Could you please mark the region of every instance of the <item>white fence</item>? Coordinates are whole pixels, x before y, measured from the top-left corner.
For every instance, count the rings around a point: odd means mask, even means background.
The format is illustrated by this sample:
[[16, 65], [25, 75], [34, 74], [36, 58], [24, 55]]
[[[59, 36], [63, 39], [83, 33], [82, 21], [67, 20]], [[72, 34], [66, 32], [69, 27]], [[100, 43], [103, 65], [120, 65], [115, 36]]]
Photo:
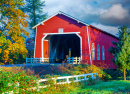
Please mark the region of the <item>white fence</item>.
[[45, 63], [49, 62], [49, 58], [26, 58], [26, 63], [38, 63], [47, 62]]
[[79, 57], [68, 57], [68, 63], [71, 64], [80, 64], [81, 60], [81, 58]]
[[[71, 82], [72, 78], [74, 82], [84, 81], [89, 79], [90, 76], [92, 79], [96, 79], [96, 76], [99, 74], [95, 73], [91, 73], [87, 74], [76, 75], [70, 76], [66, 76], [54, 78], [52, 78], [52, 80], [56, 81], [53, 83], [58, 84], [60, 84], [71, 83], [72, 81]], [[39, 83], [44, 82], [50, 80], [50, 79], [41, 79], [37, 82]], [[59, 80], [61, 81], [58, 81]]]
[[[95, 73], [91, 73], [87, 74], [77, 75], [70, 76], [66, 76], [60, 77], [49, 79], [41, 79], [37, 81], [36, 81], [38, 85], [39, 90], [41, 88], [45, 88], [49, 86], [50, 85], [45, 85], [41, 86], [40, 83], [46, 82], [50, 80], [54, 80], [54, 84], [64, 84], [68, 83], [68, 84], [72, 82], [72, 81], [75, 82], [84, 81], [89, 79], [90, 76], [92, 79], [96, 79], [96, 76], [99, 74]], [[34, 90], [38, 88], [36, 87], [30, 87], [32, 88], [27, 88], [29, 89], [27, 90], [32, 89]], [[9, 91], [11, 92], [7, 94], [13, 94], [13, 91]], [[18, 88], [19, 86], [19, 82], [17, 86]], [[32, 83], [34, 82], [29, 82]], [[1, 93], [4, 94], [6, 93]]]
[[[49, 60], [53, 60], [54, 59], [46, 58], [26, 58], [26, 64], [29, 63], [44, 63], [42, 62], [46, 63], [49, 63]], [[68, 59], [67, 60], [69, 64], [80, 64], [81, 58], [79, 57], [68, 57]], [[65, 63], [66, 63], [66, 62], [65, 61]]]

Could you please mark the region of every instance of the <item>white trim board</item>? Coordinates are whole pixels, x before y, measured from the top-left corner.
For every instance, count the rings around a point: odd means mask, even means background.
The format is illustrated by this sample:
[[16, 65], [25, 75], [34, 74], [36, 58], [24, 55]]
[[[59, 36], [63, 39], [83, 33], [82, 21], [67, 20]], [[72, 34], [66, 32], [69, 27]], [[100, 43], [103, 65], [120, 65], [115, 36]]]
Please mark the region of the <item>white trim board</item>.
[[82, 61], [82, 37], [78, 34], [76, 32], [76, 34], [80, 39], [80, 51], [81, 57], [80, 55]]
[[89, 38], [90, 40], [88, 30], [88, 26], [86, 26], [87, 33], [88, 41], [89, 52], [90, 60], [91, 66], [92, 64], [91, 54], [90, 47], [90, 42]]
[[42, 45], [41, 44], [42, 49], [42, 53], [40, 54], [42, 54], [42, 58], [44, 58], [44, 54], [43, 51], [44, 51], [43, 47], [44, 43], [43, 42], [47, 35], [45, 35], [42, 39], [41, 43]]
[[[51, 34], [51, 35], [60, 34], [58, 33], [43, 33], [46, 35], [42, 38], [41, 42], [42, 46], [41, 44], [42, 49], [42, 53], [40, 54], [42, 54], [42, 58], [44, 58], [44, 52], [43, 48], [44, 44], [43, 42], [47, 36]], [[81, 32], [77, 32], [75, 33], [66, 33], [69, 34], [76, 34], [80, 39], [80, 51], [81, 57], [80, 55], [82, 61], [82, 37], [77, 33], [79, 33]], [[65, 33], [60, 33], [63, 34], [67, 34]]]
[[35, 41], [34, 52], [34, 57], [35, 59], [35, 54], [36, 44], [37, 32], [37, 28], [36, 26], [36, 30]]
[[51, 35], [64, 34], [77, 34], [81, 32], [66, 32], [64, 33], [43, 33], [43, 35]]

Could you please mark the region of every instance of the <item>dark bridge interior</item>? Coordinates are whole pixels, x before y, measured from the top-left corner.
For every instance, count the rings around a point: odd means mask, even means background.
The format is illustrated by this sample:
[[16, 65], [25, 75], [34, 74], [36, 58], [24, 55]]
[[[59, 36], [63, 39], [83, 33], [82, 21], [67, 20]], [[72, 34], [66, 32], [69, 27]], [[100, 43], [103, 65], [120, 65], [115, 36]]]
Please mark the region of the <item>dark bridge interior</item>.
[[66, 55], [69, 55], [69, 51], [71, 51], [71, 57], [80, 57], [80, 38], [75, 34], [59, 34], [57, 35], [53, 35], [49, 36], [48, 41], [49, 39], [49, 58], [54, 60], [52, 61], [54, 62], [61, 63], [66, 57]]

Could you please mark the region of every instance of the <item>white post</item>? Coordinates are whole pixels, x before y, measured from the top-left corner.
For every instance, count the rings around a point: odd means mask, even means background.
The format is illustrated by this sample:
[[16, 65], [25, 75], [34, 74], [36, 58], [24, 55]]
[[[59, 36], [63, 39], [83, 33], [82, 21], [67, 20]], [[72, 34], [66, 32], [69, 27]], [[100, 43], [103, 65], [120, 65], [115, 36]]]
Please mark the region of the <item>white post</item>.
[[37, 62], [37, 58], [35, 58], [36, 60], [36, 64]]
[[56, 84], [56, 77], [54, 80], [54, 84]]
[[93, 80], [93, 74], [91, 74], [92, 78]]
[[37, 83], [38, 90], [39, 89], [39, 85], [40, 87], [39, 82], [39, 81], [35, 82]]
[[74, 61], [74, 57], [72, 57], [72, 64]]
[[79, 60], [78, 64], [80, 64], [81, 58], [79, 56]]
[[67, 83], [69, 83], [69, 78], [67, 76]]
[[27, 56], [26, 58], [26, 65], [27, 63]]
[[89, 37], [90, 34], [88, 32], [88, 26], [86, 26], [87, 32], [88, 42], [89, 50], [90, 62], [92, 66], [92, 64], [91, 53], [90, 48], [91, 50], [90, 45], [90, 35]]
[[76, 61], [76, 65], [77, 63], [77, 57], [75, 57]]
[[84, 75], [84, 80], [86, 80], [86, 75]]
[[40, 62], [41, 64], [41, 58], [39, 58]]
[[68, 61], [70, 65], [70, 57], [68, 57]]
[[31, 58], [31, 64], [32, 62], [32, 56]]

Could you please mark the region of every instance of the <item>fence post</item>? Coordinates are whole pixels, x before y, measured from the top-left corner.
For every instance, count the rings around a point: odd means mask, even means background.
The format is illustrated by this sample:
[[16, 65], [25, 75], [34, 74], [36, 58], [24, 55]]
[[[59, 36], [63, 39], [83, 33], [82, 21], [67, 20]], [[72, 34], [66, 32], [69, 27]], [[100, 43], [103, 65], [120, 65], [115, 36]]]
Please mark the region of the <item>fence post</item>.
[[77, 56], [77, 63], [75, 64], [79, 64], [78, 63], [79, 58]]
[[76, 61], [76, 65], [77, 63], [77, 57], [75, 57]]
[[26, 65], [27, 63], [27, 56], [26, 58]]
[[39, 89], [39, 85], [40, 87], [39, 80], [35, 83], [37, 83], [38, 91]]
[[54, 84], [56, 84], [56, 78], [54, 78]]
[[33, 63], [36, 63], [37, 59], [38, 58], [34, 58], [33, 62], [34, 61]]
[[40, 60], [40, 65], [41, 63], [41, 58], [39, 58]]
[[81, 58], [79, 56], [79, 60], [78, 64], [80, 64]]
[[76, 76], [76, 80], [78, 83], [78, 76]]
[[70, 57], [68, 57], [68, 61], [70, 65]]
[[91, 75], [93, 80], [93, 73]]
[[32, 62], [32, 56], [31, 58], [31, 64]]
[[86, 75], [84, 75], [84, 80], [86, 80]]
[[69, 78], [67, 76], [67, 83], [69, 83]]
[[74, 61], [74, 57], [72, 57], [72, 64]]

